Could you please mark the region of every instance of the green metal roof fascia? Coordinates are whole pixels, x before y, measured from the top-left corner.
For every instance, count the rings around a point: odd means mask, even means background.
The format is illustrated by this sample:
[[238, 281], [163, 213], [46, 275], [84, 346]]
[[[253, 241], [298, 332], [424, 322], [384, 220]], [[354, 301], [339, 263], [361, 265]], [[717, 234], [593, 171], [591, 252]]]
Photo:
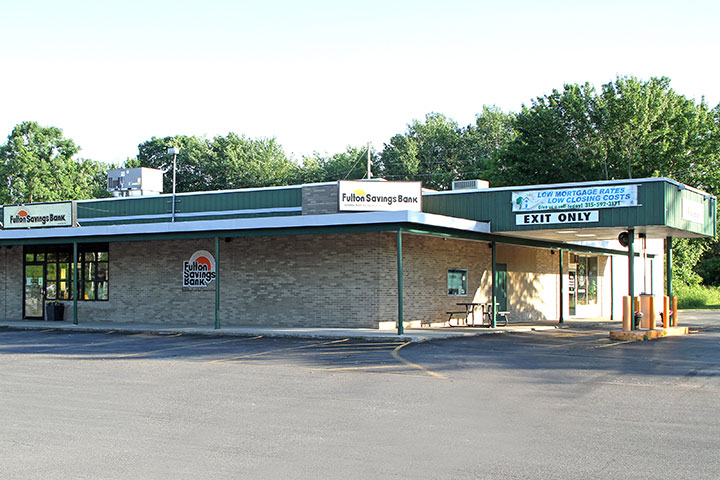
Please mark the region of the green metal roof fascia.
[[[176, 216], [188, 216], [204, 214], [212, 215], [218, 212], [247, 210], [295, 208], [300, 209], [302, 205], [302, 190], [296, 187], [283, 189], [277, 188], [258, 189], [251, 191], [231, 191], [203, 192], [179, 194], [176, 197]], [[78, 218], [79, 222], [102, 221], [107, 218], [112, 219], [120, 217], [131, 217], [135, 219], [142, 216], [152, 217], [171, 216], [173, 195], [164, 194], [160, 195], [139, 197], [124, 197], [76, 202], [78, 210]]]
[[[331, 184], [335, 184], [336, 182], [296, 185], [261, 187], [242, 188], [238, 189], [220, 190], [176, 193], [176, 197], [180, 197], [201, 195], [212, 195], [234, 193], [240, 193], [277, 190], [299, 189], [305, 186], [309, 186]], [[167, 199], [172, 199], [172, 193], [164, 193], [156, 195], [137, 196], [129, 197], [113, 197], [93, 199], [75, 200], [79, 204], [83, 203], [106, 202], [121, 201], [164, 198]]]
[[[479, 232], [489, 231], [489, 225], [465, 219], [454, 218], [412, 211], [345, 213], [323, 215], [272, 217], [220, 220], [203, 220], [191, 222], [157, 223], [102, 226], [70, 227], [4, 231], [5, 237], [0, 233], [0, 245], [85, 242], [111, 239], [115, 237], [127, 239], [132, 238], [199, 238], [219, 236], [240, 235], [236, 232], [264, 231], [280, 231], [287, 229], [305, 228], [308, 232], [327, 227], [337, 231], [337, 227], [347, 227], [354, 231], [360, 228], [376, 228], [372, 225], [393, 225], [402, 224], [421, 225], [426, 228], [443, 227]], [[389, 230], [380, 226], [379, 230]]]
[[[575, 244], [559, 243], [540, 240], [534, 240], [517, 237], [511, 237], [504, 235], [488, 234], [468, 232], [448, 231], [445, 229], [437, 229], [433, 231], [425, 230], [421, 230], [414, 228], [408, 228], [403, 231], [418, 234], [440, 236], [451, 238], [457, 238], [490, 242], [494, 241], [498, 243], [529, 247], [551, 249], [560, 249], [577, 252], [602, 254], [621, 255], [627, 256], [627, 250], [618, 250], [600, 247], [583, 246]], [[654, 254], [648, 254], [647, 257], [654, 257]], [[635, 256], [640, 256], [637, 252]]]
[[660, 182], [667, 182], [702, 195], [715, 198], [712, 194], [703, 191], [688, 185], [683, 184], [675, 180], [665, 177], [645, 177], [647, 178], [626, 179], [574, 182], [554, 184], [523, 185], [519, 186], [492, 187], [485, 189], [465, 189], [442, 191], [431, 191], [423, 192], [423, 196], [428, 195], [448, 195], [474, 193], [492, 191], [496, 192], [503, 191], [530, 190], [540, 190], [556, 188], [570, 188], [599, 185], [609, 185]]
[[[63, 244], [75, 243], [122, 242], [134, 242], [160, 240], [180, 240], [214, 238], [216, 237], [225, 238], [254, 237], [324, 234], [360, 233], [371, 232], [394, 232], [401, 228], [401, 224], [377, 224], [374, 225], [340, 226], [318, 227], [295, 227], [252, 230], [197, 232], [138, 234], [87, 237], [74, 239], [61, 238], [45, 239], [31, 239], [21, 243], [13, 243], [12, 245]], [[0, 241], [0, 245], [8, 245], [5, 241]]]

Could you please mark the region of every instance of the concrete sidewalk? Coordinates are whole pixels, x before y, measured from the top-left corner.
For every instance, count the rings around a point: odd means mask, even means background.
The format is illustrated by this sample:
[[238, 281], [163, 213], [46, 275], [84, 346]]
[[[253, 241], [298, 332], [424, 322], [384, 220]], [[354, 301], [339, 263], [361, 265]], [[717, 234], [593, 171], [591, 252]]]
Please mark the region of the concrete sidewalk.
[[144, 333], [164, 335], [177, 334], [220, 336], [256, 336], [334, 339], [339, 338], [355, 338], [380, 341], [400, 341], [419, 342], [432, 340], [492, 334], [528, 332], [561, 328], [599, 328], [611, 330], [621, 328], [621, 322], [593, 319], [588, 320], [567, 320], [562, 325], [555, 321], [545, 321], [521, 323], [512, 323], [507, 326], [492, 329], [480, 327], [454, 327], [406, 329], [403, 335], [398, 335], [396, 330], [383, 330], [363, 328], [327, 328], [247, 326], [215, 328], [183, 325], [131, 323], [114, 323], [92, 322], [73, 325], [71, 321], [56, 322], [27, 320], [21, 321], [0, 321], [0, 328], [43, 330], [50, 329], [81, 332], [103, 332], [114, 331], [132, 333]]

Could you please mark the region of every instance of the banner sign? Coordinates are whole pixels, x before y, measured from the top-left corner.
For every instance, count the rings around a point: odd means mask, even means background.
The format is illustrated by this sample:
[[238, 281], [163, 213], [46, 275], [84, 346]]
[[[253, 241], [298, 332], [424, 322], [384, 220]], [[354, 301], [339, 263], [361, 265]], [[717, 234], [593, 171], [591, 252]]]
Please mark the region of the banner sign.
[[516, 215], [516, 225], [530, 225], [549, 224], [584, 223], [599, 222], [599, 211], [594, 210], [592, 211], [580, 211], [564, 212], [542, 213], [536, 213], [520, 214]]
[[216, 279], [216, 265], [214, 257], [207, 251], [201, 250], [195, 252], [188, 261], [183, 262], [182, 285], [183, 288], [190, 288], [207, 287], [210, 283]]
[[705, 211], [704, 206], [702, 203], [687, 199], [682, 199], [682, 218], [687, 221], [700, 224], [704, 224]]
[[35, 204], [23, 205], [11, 205], [3, 207], [3, 225], [4, 229], [15, 228], [61, 227], [66, 227], [73, 226], [73, 202], [60, 202], [56, 203]]
[[536, 190], [512, 193], [512, 212], [553, 210], [586, 209], [608, 208], [637, 206], [637, 185], [621, 185], [617, 186], [603, 186], [557, 189]]
[[339, 181], [339, 211], [397, 211], [404, 210], [421, 211], [421, 191], [422, 193], [421, 182], [359, 181]]

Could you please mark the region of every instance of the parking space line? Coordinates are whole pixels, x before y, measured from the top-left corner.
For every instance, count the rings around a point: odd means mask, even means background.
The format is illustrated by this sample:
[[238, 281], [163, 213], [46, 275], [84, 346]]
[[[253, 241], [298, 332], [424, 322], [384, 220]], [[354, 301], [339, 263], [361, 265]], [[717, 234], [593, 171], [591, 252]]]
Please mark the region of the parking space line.
[[368, 366], [345, 367], [329, 368], [318, 368], [314, 370], [331, 371], [350, 371], [359, 370], [382, 369], [392, 369], [407, 368], [409, 365], [379, 365], [373, 366], [368, 365]]
[[78, 348], [100, 346], [104, 346], [110, 344], [128, 342], [133, 340], [129, 337], [118, 338], [113, 340], [109, 340], [104, 342], [96, 342], [81, 344], [74, 344], [58, 346], [50, 347], [43, 347], [47, 349], [52, 349], [51, 352], [43, 351], [42, 354], [49, 353], [53, 353], [58, 350], [62, 350], [72, 348]]
[[611, 347], [634, 342], [631, 340], [629, 341], [615, 341], [615, 342], [604, 345], [600, 345], [592, 347], [593, 348], [604, 348]]
[[178, 350], [183, 349], [192, 348], [200, 346], [210, 345], [233, 342], [236, 341], [250, 340], [262, 338], [262, 335], [259, 336], [243, 338], [234, 338], [223, 340], [217, 340], [205, 342], [198, 343], [194, 343], [189, 345], [184, 345], [153, 350], [143, 352], [139, 352], [128, 354], [115, 355], [111, 358], [125, 358], [145, 355], [174, 350]]
[[346, 355], [360, 355], [370, 353], [370, 354], [386, 352], [390, 352], [390, 349], [387, 349], [383, 351], [373, 350], [369, 351], [363, 350], [345, 350], [323, 351], [300, 352], [294, 353], [289, 354], [295, 356], [313, 356]]
[[581, 346], [585, 345], [591, 348], [596, 348], [592, 344], [599, 342], [605, 341], [607, 338], [599, 338], [599, 339], [584, 341], [573, 342], [556, 345], [546, 345], [546, 348], [559, 348], [564, 347]]
[[248, 358], [252, 358], [269, 354], [286, 351], [301, 349], [320, 346], [334, 344], [349, 341], [349, 337], [344, 339], [331, 341], [286, 348], [270, 350], [256, 353], [214, 360], [207, 363], [224, 363], [236, 360]]
[[447, 377], [432, 371], [420, 365], [414, 363], [404, 358], [398, 353], [400, 349], [410, 344], [412, 342], [406, 342], [396, 347], [392, 352], [393, 357], [409, 366], [416, 368], [434, 377], [443, 379], [447, 379]]

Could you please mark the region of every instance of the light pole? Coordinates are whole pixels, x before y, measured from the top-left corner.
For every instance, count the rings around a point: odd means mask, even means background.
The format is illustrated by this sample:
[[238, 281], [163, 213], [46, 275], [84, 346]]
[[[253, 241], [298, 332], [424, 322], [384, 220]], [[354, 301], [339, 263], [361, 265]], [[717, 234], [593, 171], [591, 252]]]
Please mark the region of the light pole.
[[176, 197], [176, 159], [180, 149], [179, 147], [169, 147], [166, 152], [173, 155], [173, 165], [172, 188], [172, 200], [171, 221], [173, 222], [175, 221]]

